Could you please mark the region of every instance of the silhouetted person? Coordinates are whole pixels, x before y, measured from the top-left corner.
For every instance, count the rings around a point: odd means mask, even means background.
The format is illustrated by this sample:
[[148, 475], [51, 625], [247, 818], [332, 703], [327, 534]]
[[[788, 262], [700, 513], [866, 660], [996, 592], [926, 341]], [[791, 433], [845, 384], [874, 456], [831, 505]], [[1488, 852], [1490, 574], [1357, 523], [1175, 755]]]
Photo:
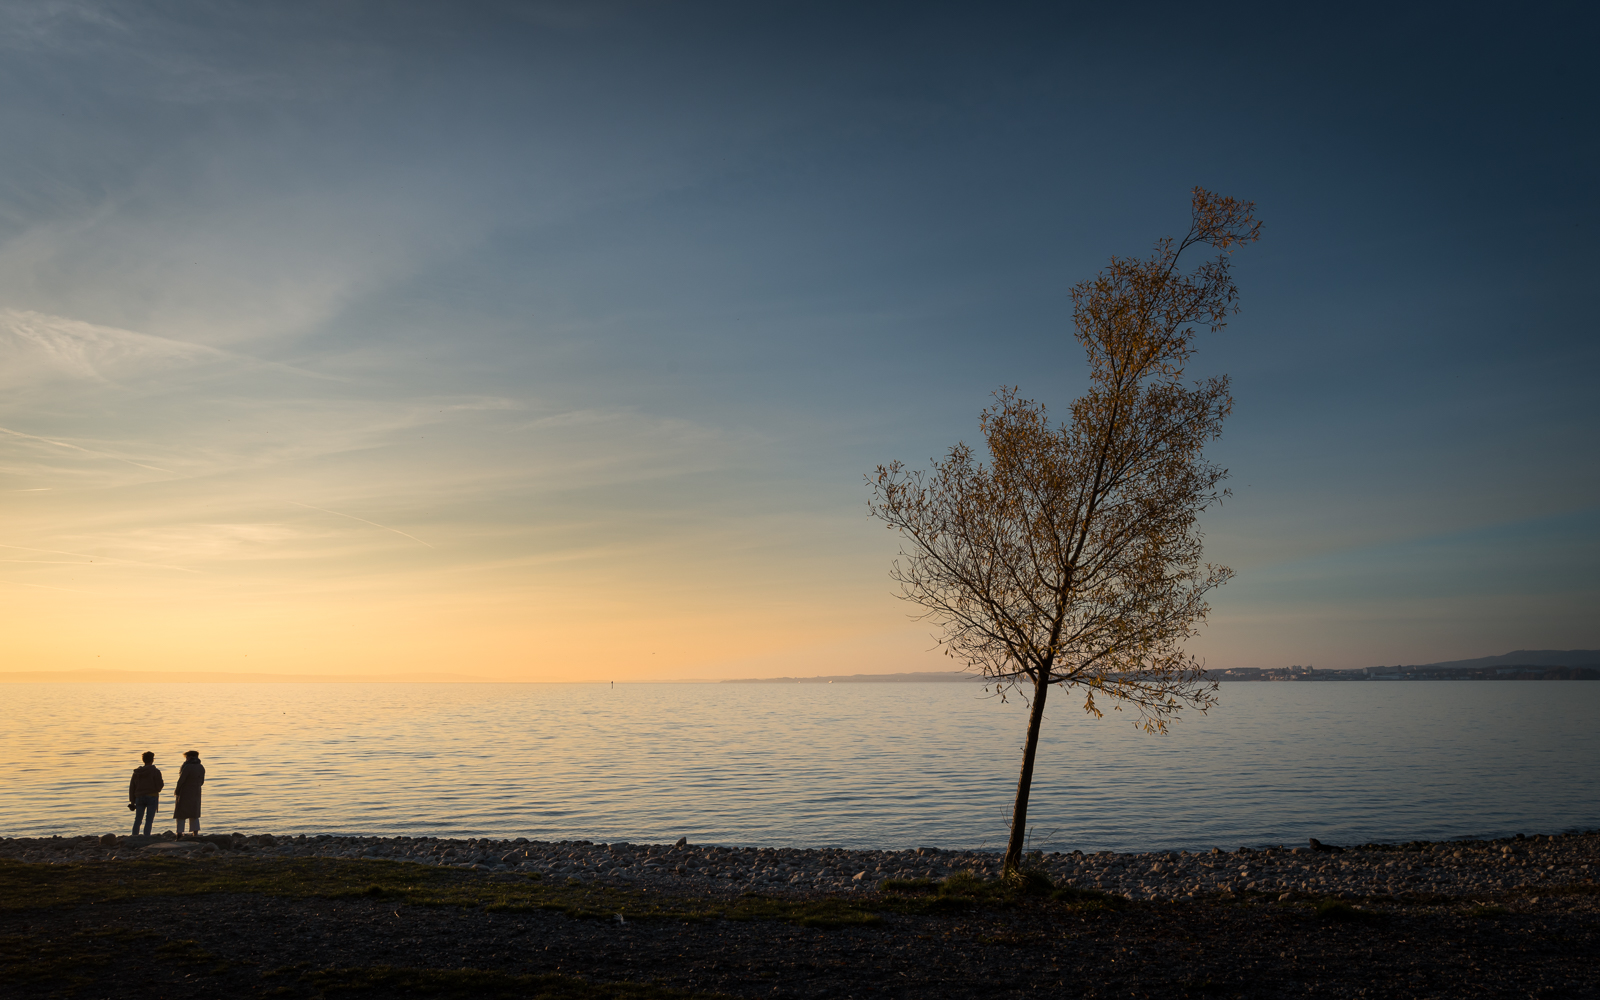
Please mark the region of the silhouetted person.
[[181, 767], [175, 791], [176, 802], [174, 816], [179, 838], [184, 834], [184, 821], [188, 819], [193, 836], [200, 835], [201, 789], [205, 779], [205, 770], [195, 750], [185, 752], [185, 761]]
[[132, 834], [137, 837], [142, 820], [145, 836], [150, 835], [154, 817], [157, 809], [159, 793], [164, 787], [164, 779], [160, 770], [153, 765], [154, 753], [146, 752], [142, 755], [143, 765], [133, 771], [129, 787], [129, 809], [135, 811]]

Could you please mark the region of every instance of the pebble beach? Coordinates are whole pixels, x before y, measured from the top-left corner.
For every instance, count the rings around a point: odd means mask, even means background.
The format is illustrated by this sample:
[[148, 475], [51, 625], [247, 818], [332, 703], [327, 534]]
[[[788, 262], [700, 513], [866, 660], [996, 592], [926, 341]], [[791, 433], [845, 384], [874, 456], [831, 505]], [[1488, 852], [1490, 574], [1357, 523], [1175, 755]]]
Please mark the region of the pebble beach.
[[[374, 859], [699, 892], [856, 892], [876, 890], [886, 882], [944, 878], [963, 872], [990, 879], [1001, 874], [1001, 856], [992, 852], [942, 850], [936, 847], [873, 851], [672, 844], [651, 844], [313, 835], [286, 836], [230, 834], [180, 840], [167, 835], [150, 838], [111, 835], [0, 840], [0, 857], [35, 863], [111, 861], [158, 855]], [[1307, 895], [1360, 898], [1424, 894], [1451, 896], [1529, 892], [1592, 883], [1600, 866], [1600, 833], [1590, 832], [1477, 841], [1346, 846], [1327, 845], [1135, 853], [1034, 852], [1026, 862], [1059, 885], [1096, 890], [1140, 901], [1187, 899], [1206, 894]]]
[[1406, 998], [1596, 996], [1593, 957], [1600, 945], [1600, 832], [1493, 840], [1351, 846], [1313, 845], [1199, 852], [1055, 853], [1029, 855], [1029, 887], [1049, 876], [1043, 895], [1000, 881], [999, 854], [927, 847], [880, 851], [485, 839], [220, 834], [185, 840], [114, 835], [0, 839], [0, 996], [210, 1000], [218, 996], [274, 998], [397, 995], [422, 989], [440, 997], [549, 996], [575, 1000], [759, 998], [766, 1000], [1023, 1000], [1044, 994], [1081, 997]]

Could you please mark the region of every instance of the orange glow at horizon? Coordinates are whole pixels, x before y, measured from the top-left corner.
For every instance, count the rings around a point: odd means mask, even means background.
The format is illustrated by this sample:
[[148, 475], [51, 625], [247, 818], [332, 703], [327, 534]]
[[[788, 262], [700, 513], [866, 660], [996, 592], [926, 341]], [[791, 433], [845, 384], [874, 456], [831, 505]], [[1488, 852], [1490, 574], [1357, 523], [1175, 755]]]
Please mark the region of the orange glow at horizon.
[[656, 680], [947, 668], [930, 656], [903, 655], [929, 643], [925, 635], [881, 627], [897, 607], [869, 599], [851, 609], [847, 604], [741, 601], [733, 587], [689, 589], [680, 580], [677, 597], [659, 599], [617, 592], [417, 593], [391, 587], [389, 592], [329, 592], [328, 588], [242, 599], [192, 588], [157, 590], [102, 588], [88, 594], [7, 587], [9, 628], [3, 672], [88, 669], [232, 673], [359, 674], [379, 679], [426, 673], [518, 681]]
[[785, 484], [750, 478], [762, 460], [750, 443], [714, 427], [620, 409], [565, 409], [533, 399], [398, 397], [355, 376], [321, 377], [213, 349], [47, 315], [0, 311], [0, 348], [9, 359], [10, 416], [0, 423], [0, 555], [5, 606], [0, 673], [97, 669], [149, 671], [393, 676], [422, 674], [546, 681], [664, 679], [930, 669], [928, 630], [910, 625], [885, 576], [894, 540], [866, 521], [854, 496], [800, 510]]

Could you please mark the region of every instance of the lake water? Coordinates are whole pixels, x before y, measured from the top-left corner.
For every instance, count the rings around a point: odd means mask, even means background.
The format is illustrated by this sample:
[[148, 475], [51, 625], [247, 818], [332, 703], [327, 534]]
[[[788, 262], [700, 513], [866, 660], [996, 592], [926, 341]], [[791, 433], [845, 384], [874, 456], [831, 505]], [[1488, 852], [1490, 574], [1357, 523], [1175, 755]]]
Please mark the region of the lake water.
[[[339, 833], [536, 838], [808, 846], [994, 848], [1004, 846], [1027, 710], [986, 697], [978, 684], [753, 685], [26, 684], [0, 686], [0, 742], [10, 775], [0, 827], [3, 836], [125, 832], [127, 777], [146, 748], [155, 752], [168, 780], [161, 828], [170, 828], [171, 794], [183, 750], [199, 749], [208, 768], [203, 825], [208, 832]], [[1092, 851], [1304, 843], [1309, 835], [1333, 843], [1508, 835], [1600, 827], [1600, 683], [1570, 682], [1231, 683], [1209, 716], [1188, 715], [1164, 738], [1138, 733], [1121, 714], [1089, 719], [1070, 695], [1051, 693], [1030, 814], [1033, 847]]]

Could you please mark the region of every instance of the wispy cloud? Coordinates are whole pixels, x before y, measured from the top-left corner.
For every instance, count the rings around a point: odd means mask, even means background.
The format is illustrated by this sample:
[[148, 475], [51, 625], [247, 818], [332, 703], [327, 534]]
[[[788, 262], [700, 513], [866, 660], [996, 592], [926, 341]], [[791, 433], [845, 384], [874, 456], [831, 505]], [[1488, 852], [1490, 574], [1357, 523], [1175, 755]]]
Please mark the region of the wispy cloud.
[[[71, 565], [81, 565], [97, 561], [122, 564], [170, 570], [181, 572], [196, 572], [190, 568], [102, 555], [97, 556], [87, 553], [38, 548], [0, 543], [0, 548], [17, 551], [37, 552], [42, 554], [74, 556], [78, 561]], [[36, 559], [32, 564], [39, 564]]]
[[288, 503], [361, 522], [405, 537], [429, 548], [436, 547], [402, 530], [350, 514], [302, 503], [288, 499]]
[[180, 377], [206, 367], [213, 378], [221, 373], [251, 371], [275, 371], [321, 381], [348, 382], [348, 378], [218, 348], [28, 310], [0, 309], [0, 388], [16, 388], [56, 379], [82, 379], [109, 385], [125, 382], [141, 383], [151, 379]]
[[8, 388], [37, 383], [43, 379], [83, 379], [106, 383], [129, 377], [142, 378], [153, 373], [230, 360], [228, 354], [214, 348], [27, 310], [0, 309], [0, 385]]
[[[295, 594], [317, 579], [425, 580], [442, 572], [460, 578], [516, 572], [591, 572], [612, 562], [678, 560], [687, 541], [651, 542], [649, 533], [672, 521], [683, 538], [704, 536], [703, 518], [683, 509], [682, 483], [735, 468], [760, 448], [760, 436], [626, 407], [561, 407], [535, 397], [410, 395], [380, 376], [309, 379], [293, 367], [258, 362], [242, 352], [32, 311], [0, 311], [0, 368], [30, 371], [0, 402], [0, 415], [27, 421], [26, 428], [0, 425], [0, 478], [10, 478], [7, 550], [58, 557], [7, 561], [4, 576], [14, 582], [78, 591], [85, 571], [96, 589], [139, 585], [159, 593], [171, 571], [252, 586], [256, 594]], [[606, 527], [623, 510], [631, 526], [620, 533]], [[405, 558], [391, 543], [400, 538], [419, 555]], [[337, 523], [371, 526], [368, 535], [336, 528]], [[284, 507], [315, 516], [283, 517]]]
[[22, 581], [8, 580], [0, 578], [0, 582], [12, 586], [27, 588], [82, 594], [84, 591], [76, 589], [40, 584], [30, 583]]
[[167, 474], [171, 474], [169, 470], [139, 462], [126, 457], [83, 447], [72, 443], [41, 436], [24, 433], [0, 426], [0, 433], [16, 439], [37, 442], [57, 448], [79, 453], [86, 456], [120, 462], [151, 471]]

